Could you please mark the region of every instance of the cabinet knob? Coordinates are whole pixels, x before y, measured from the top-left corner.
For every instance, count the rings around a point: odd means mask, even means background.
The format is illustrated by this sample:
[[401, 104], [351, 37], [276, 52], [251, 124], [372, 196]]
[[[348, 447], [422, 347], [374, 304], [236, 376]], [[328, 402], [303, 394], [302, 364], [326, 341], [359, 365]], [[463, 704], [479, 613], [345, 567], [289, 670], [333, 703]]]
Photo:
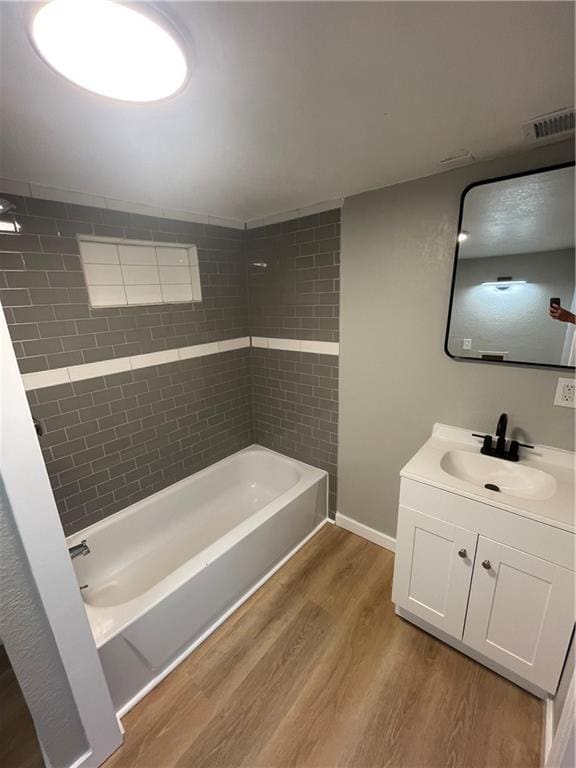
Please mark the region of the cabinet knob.
[[489, 560], [485, 560], [483, 561], [482, 562], [482, 567], [487, 570], [490, 570], [492, 566], [491, 567], [491, 563]]
[[458, 553], [459, 557], [464, 558], [468, 557], [467, 556], [467, 550], [463, 548], [458, 551]]

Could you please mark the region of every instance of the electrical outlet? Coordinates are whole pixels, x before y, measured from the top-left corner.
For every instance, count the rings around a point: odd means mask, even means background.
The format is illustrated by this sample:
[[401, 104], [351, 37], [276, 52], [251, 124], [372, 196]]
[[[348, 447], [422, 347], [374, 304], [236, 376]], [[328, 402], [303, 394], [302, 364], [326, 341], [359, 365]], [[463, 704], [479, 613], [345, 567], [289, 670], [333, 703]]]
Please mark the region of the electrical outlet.
[[566, 407], [576, 408], [576, 383], [574, 379], [560, 378], [558, 380], [554, 401], [554, 405]]
[[462, 349], [465, 350], [471, 350], [472, 340], [468, 338], [464, 338], [462, 341]]

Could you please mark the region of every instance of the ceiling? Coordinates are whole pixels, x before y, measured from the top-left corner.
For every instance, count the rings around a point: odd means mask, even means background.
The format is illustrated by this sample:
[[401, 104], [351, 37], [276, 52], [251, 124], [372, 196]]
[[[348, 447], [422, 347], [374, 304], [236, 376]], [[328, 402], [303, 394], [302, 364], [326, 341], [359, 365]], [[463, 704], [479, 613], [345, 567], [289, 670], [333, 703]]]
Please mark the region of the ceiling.
[[474, 187], [466, 194], [462, 228], [470, 237], [459, 247], [459, 258], [473, 258], [574, 249], [575, 243], [575, 215], [574, 166], [545, 173], [534, 174]]
[[0, 177], [109, 197], [245, 221], [441, 171], [440, 160], [469, 151], [476, 159], [517, 150], [523, 145], [520, 124], [527, 119], [574, 103], [574, 4], [565, 2], [200, 3], [180, 2], [164, 4], [190, 41], [193, 72], [185, 92], [163, 102], [142, 105], [115, 102], [83, 91], [53, 73], [36, 55], [27, 38], [22, 18], [23, 3], [1, 2]]

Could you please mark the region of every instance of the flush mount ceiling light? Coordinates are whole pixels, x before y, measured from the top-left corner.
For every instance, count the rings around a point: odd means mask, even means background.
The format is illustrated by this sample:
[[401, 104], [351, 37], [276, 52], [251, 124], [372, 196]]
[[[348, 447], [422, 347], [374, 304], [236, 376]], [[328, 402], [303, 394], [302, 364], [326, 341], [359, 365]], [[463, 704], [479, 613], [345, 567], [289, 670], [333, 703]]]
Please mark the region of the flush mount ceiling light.
[[179, 91], [186, 82], [188, 71], [186, 57], [176, 35], [167, 25], [162, 16], [154, 17], [130, 5], [110, 0], [51, 0], [38, 7], [31, 20], [30, 33], [33, 44], [39, 53], [54, 70], [75, 84], [98, 94], [120, 100], [136, 102], [148, 102], [163, 99]]

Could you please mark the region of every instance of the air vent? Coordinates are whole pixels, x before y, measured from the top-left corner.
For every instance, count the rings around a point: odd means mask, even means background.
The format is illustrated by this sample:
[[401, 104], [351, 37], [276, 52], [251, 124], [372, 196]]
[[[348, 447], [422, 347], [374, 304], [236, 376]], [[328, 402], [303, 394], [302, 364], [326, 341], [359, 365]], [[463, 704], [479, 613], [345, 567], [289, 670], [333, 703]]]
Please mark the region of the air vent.
[[524, 136], [527, 140], [538, 141], [544, 140], [567, 134], [575, 130], [575, 113], [574, 108], [567, 108], [556, 112], [540, 116], [524, 123], [522, 127]]

